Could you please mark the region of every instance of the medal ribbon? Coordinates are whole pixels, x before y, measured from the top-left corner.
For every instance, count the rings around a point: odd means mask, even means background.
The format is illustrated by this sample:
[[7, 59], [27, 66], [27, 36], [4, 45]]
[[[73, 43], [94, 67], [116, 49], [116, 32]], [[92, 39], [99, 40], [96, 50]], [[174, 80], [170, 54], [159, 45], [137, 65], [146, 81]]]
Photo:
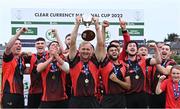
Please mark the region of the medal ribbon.
[[57, 71], [57, 67], [56, 62], [52, 62], [51, 64], [52, 72], [56, 72]]
[[138, 74], [137, 70], [139, 70], [139, 68], [136, 62], [135, 69], [133, 66], [130, 60], [131, 59], [128, 59], [128, 64], [131, 65], [129, 66], [133, 68], [133, 69], [137, 76]]
[[177, 91], [174, 83], [173, 82], [173, 86], [174, 96], [176, 100], [179, 98], [180, 92], [180, 80], [178, 83], [178, 89]]
[[88, 76], [89, 72], [88, 68], [88, 64], [85, 64], [84, 62], [83, 66], [84, 72], [86, 76], [85, 79], [86, 86], [88, 86], [89, 81]]
[[23, 66], [21, 56], [19, 59], [19, 71], [22, 76], [23, 72], [22, 74], [22, 68]]
[[117, 67], [113, 66], [114, 72], [116, 76], [118, 75], [119, 71], [119, 67], [115, 68]]
[[163, 64], [162, 62], [162, 66], [165, 67], [166, 67], [167, 60], [165, 60]]
[[87, 76], [89, 74], [88, 65], [89, 64], [84, 64], [83, 66], [85, 75]]

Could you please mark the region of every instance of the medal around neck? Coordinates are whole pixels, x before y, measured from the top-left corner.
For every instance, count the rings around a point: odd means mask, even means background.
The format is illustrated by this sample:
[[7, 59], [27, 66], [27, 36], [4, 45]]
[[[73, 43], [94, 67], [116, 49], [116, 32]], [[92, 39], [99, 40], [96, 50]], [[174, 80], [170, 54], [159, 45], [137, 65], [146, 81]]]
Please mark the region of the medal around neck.
[[87, 84], [89, 83], [89, 79], [86, 78], [85, 81], [86, 85]]
[[135, 79], [139, 79], [139, 75], [135, 75]]
[[56, 77], [55, 76], [54, 74], [52, 77], [52, 78], [54, 81]]

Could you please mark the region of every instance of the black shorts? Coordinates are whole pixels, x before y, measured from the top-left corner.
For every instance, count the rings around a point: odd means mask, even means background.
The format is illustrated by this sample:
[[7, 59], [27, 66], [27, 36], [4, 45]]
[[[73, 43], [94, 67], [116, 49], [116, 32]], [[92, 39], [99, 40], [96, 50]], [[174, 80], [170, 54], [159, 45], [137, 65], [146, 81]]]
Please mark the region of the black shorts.
[[100, 106], [100, 105], [96, 97], [76, 97], [78, 96], [74, 97], [76, 96], [71, 96], [69, 103], [69, 107], [72, 108], [99, 108]]
[[126, 99], [124, 94], [110, 94], [106, 95], [103, 95], [103, 97], [101, 101], [101, 107], [104, 108], [125, 108], [126, 106]]
[[2, 107], [5, 108], [24, 108], [24, 95], [18, 94], [3, 94], [2, 101]]
[[127, 108], [147, 108], [147, 96], [145, 92], [141, 92], [139, 93], [135, 93], [127, 94], [126, 97]]
[[39, 108], [67, 108], [68, 106], [68, 101], [67, 100], [63, 100], [61, 101], [41, 101]]
[[153, 94], [150, 96], [149, 101], [149, 107], [152, 108], [165, 108], [166, 97], [165, 92], [162, 93], [158, 95], [154, 94]]
[[29, 94], [28, 97], [28, 108], [38, 108], [41, 102], [42, 94], [43, 93], [38, 93], [40, 94]]

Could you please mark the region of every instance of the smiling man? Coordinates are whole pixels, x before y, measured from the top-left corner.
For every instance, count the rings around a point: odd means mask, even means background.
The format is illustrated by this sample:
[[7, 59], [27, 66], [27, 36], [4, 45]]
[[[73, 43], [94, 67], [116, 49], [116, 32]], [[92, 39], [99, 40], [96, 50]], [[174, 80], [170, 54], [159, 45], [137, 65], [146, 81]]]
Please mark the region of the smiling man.
[[150, 97], [150, 107], [155, 108], [164, 108], [165, 106], [165, 93], [163, 92], [160, 94], [159, 95], [155, 94], [155, 90], [160, 76], [164, 74], [164, 75], [168, 76], [169, 74], [168, 70], [165, 68], [168, 66], [172, 66], [176, 64], [176, 62], [172, 59], [170, 57], [172, 53], [171, 48], [169, 44], [163, 44], [161, 48], [160, 50], [159, 48], [160, 51], [162, 62], [161, 64], [156, 65], [155, 71], [153, 73], [151, 87], [152, 85], [151, 89], [152, 87], [151, 91], [152, 89], [152, 95]]
[[39, 107], [42, 95], [42, 82], [41, 75], [38, 73], [37, 72], [36, 67], [37, 69], [37, 64], [38, 64], [40, 60], [44, 59], [45, 61], [45, 57], [46, 57], [48, 53], [45, 51], [46, 45], [45, 39], [41, 37], [40, 37], [35, 40], [35, 47], [37, 51], [37, 53], [32, 54], [29, 58], [28, 56], [28, 60], [30, 64], [30, 77], [31, 83], [29, 91], [28, 100], [28, 107], [31, 108], [37, 108]]
[[72, 96], [69, 103], [69, 107], [76, 108], [82, 107], [85, 108], [94, 108], [99, 107], [99, 104], [96, 97], [97, 92], [98, 80], [98, 72], [99, 64], [98, 60], [100, 56], [99, 50], [101, 45], [100, 44], [101, 31], [99, 26], [99, 22], [98, 18], [94, 17], [93, 18], [93, 19], [95, 26], [97, 37], [97, 43], [95, 51], [94, 51], [92, 46], [90, 42], [86, 41], [82, 42], [79, 47], [79, 49], [77, 52], [76, 42], [78, 30], [81, 23], [81, 16], [77, 16], [75, 26], [71, 34], [71, 40], [69, 52], [69, 56], [70, 74], [72, 82]]
[[[131, 89], [127, 91], [126, 97], [127, 103], [127, 108], [147, 108], [146, 88], [146, 76], [147, 78], [146, 70], [146, 66], [154, 65], [162, 63], [161, 62], [161, 60], [159, 51], [155, 43], [153, 43], [149, 44], [149, 47], [153, 48], [155, 51], [155, 58], [147, 58], [141, 57], [137, 55], [138, 51], [138, 46], [137, 42], [133, 41], [130, 41], [127, 45], [126, 47], [127, 57], [125, 57], [125, 63], [127, 64], [128, 68], [127, 73], [129, 73], [131, 81]], [[143, 104], [142, 102], [143, 100]]]
[[21, 28], [15, 35], [15, 36], [11, 38], [9, 42], [7, 44], [6, 49], [3, 56], [2, 73], [2, 90], [3, 94], [2, 99], [2, 107], [5, 108], [22, 108], [24, 107], [24, 103], [23, 86], [23, 76], [25, 68], [25, 64], [24, 59], [21, 55], [21, 50], [22, 46], [21, 41], [19, 38], [21, 34], [27, 31], [27, 28]]
[[43, 94], [41, 99], [40, 108], [58, 108], [63, 107], [63, 108], [67, 107], [67, 96], [65, 92], [65, 86], [66, 82], [65, 81], [66, 77], [66, 73], [70, 72], [69, 71], [69, 65], [68, 63], [64, 61], [64, 59], [62, 55], [62, 52], [58, 41], [52, 41], [49, 45], [48, 47], [49, 53], [46, 59], [42, 59], [40, 63], [37, 66], [37, 72], [40, 73], [41, 73], [42, 82], [43, 90]]
[[[46, 46], [46, 42], [44, 38], [40, 37], [35, 40], [35, 47], [37, 52], [33, 54], [27, 58], [26, 59], [27, 63], [30, 63], [30, 77], [31, 83], [29, 91], [28, 100], [28, 107], [31, 108], [38, 108], [40, 104], [42, 96], [42, 81], [41, 74], [37, 72], [37, 66], [41, 60], [46, 60], [47, 56], [48, 58], [48, 53], [49, 52], [45, 51]], [[61, 43], [61, 41], [59, 37], [58, 33], [56, 29], [51, 29], [51, 31], [55, 38], [58, 42], [60, 45]], [[61, 48], [63, 46], [60, 46], [60, 47], [59, 51], [60, 50], [64, 48]]]

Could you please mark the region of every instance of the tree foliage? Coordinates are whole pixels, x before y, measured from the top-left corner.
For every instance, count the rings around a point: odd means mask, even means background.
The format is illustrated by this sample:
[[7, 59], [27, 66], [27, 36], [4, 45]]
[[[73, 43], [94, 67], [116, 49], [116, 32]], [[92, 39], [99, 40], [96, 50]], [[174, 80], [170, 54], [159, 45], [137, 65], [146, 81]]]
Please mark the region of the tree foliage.
[[180, 56], [179, 55], [176, 55], [171, 57], [172, 58], [177, 62], [175, 63], [180, 64]]
[[172, 42], [176, 40], [179, 36], [177, 33], [171, 33], [166, 35], [168, 36], [167, 40], [165, 37], [164, 42], [170, 41], [168, 42]]
[[148, 43], [157, 42], [153, 40], [148, 40], [147, 43]]

